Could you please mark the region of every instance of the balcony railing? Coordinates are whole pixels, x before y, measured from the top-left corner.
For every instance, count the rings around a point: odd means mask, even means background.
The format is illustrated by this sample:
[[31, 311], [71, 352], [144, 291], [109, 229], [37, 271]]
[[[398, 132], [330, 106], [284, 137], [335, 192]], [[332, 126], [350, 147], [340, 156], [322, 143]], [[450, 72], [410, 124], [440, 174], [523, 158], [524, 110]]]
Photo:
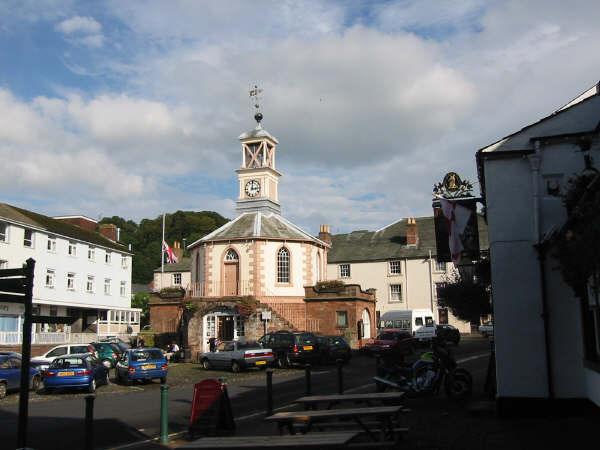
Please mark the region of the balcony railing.
[[[38, 333], [32, 333], [32, 344], [39, 344], [54, 345], [71, 343], [69, 344], [84, 344], [92, 342], [99, 339], [104, 335], [117, 336], [126, 341], [137, 333], [130, 334], [124, 333], [81, 333], [59, 332], [42, 332]], [[0, 345], [20, 345], [22, 342], [22, 332], [0, 332]]]
[[195, 297], [211, 297], [234, 296], [242, 296], [253, 295], [254, 293], [250, 280], [240, 280], [236, 281], [222, 280], [221, 281], [211, 282], [212, 283], [201, 282], [191, 283], [187, 290], [188, 296]]

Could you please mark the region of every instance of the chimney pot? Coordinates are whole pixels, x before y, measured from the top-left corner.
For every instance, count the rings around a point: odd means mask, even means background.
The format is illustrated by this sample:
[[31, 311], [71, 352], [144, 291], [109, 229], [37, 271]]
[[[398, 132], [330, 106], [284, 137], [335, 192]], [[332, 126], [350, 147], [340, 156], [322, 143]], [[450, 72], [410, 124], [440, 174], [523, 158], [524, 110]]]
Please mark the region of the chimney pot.
[[318, 238], [322, 241], [331, 244], [332, 242], [330, 231], [330, 226], [326, 224], [321, 224], [319, 233]]

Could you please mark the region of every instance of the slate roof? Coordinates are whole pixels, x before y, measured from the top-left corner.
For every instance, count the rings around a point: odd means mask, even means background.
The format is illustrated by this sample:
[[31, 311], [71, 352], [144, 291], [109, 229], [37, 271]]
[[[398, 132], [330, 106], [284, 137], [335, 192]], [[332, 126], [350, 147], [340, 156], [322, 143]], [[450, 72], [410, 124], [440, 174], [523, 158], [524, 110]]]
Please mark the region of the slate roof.
[[[181, 259], [179, 262], [170, 264], [164, 263], [164, 272], [187, 272], [191, 271], [191, 258], [186, 257]], [[162, 271], [160, 266], [153, 271], [156, 273]]]
[[220, 241], [226, 241], [240, 239], [265, 239], [313, 242], [324, 246], [328, 246], [328, 244], [314, 237], [278, 214], [269, 212], [255, 211], [243, 213], [236, 218], [209, 234], [188, 246], [189, 249], [203, 242]]
[[92, 232], [66, 222], [4, 203], [0, 203], [0, 220], [4, 219], [8, 221], [16, 222], [39, 230], [77, 240], [117, 250], [123, 253], [131, 254], [124, 245], [118, 243], [111, 240], [96, 232]]
[[270, 139], [276, 143], [279, 141], [273, 136], [259, 124], [256, 128], [248, 132], [244, 132], [237, 138], [241, 140], [252, 138], [260, 138], [265, 137]]
[[600, 124], [600, 85], [599, 83], [560, 109], [536, 122], [502, 139], [479, 150], [483, 153], [533, 150], [533, 144], [532, 139], [536, 138], [577, 134], [594, 132]]
[[[430, 250], [432, 255], [436, 256], [435, 226], [433, 217], [416, 218], [419, 241], [417, 246], [406, 246], [406, 227], [407, 219], [400, 220], [377, 231], [360, 230], [345, 234], [332, 235], [332, 247], [328, 253], [328, 263], [354, 262], [365, 261], [379, 261], [393, 259], [428, 258]], [[478, 221], [480, 249], [484, 250], [488, 248], [487, 226], [482, 216], [478, 214]]]

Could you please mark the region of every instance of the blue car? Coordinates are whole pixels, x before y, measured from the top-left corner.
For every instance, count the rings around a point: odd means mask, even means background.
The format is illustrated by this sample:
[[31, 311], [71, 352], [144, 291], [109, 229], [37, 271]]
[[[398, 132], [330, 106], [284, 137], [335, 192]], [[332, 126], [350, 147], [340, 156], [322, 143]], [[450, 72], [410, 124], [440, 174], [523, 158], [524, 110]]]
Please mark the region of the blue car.
[[[0, 352], [0, 399], [5, 397], [8, 391], [20, 389], [21, 361], [21, 354], [14, 352]], [[41, 378], [39, 371], [37, 369], [30, 367], [29, 385], [31, 389], [37, 390], [40, 388]]]
[[67, 355], [55, 358], [48, 368], [43, 373], [43, 381], [44, 391], [47, 392], [58, 389], [84, 389], [91, 393], [95, 392], [97, 385], [109, 383], [108, 369], [93, 354], [75, 354]]
[[135, 380], [140, 380], [149, 381], [153, 379], [160, 379], [161, 383], [165, 383], [167, 378], [168, 366], [167, 359], [161, 350], [157, 348], [138, 348], [127, 350], [118, 362], [116, 366], [116, 380], [124, 383], [129, 384]]

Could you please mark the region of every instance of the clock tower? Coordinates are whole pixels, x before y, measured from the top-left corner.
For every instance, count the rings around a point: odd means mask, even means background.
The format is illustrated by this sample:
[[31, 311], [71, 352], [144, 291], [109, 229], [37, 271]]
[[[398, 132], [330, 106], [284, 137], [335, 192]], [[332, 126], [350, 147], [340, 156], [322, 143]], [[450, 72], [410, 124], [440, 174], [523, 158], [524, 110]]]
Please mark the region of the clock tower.
[[238, 138], [241, 142], [242, 158], [242, 166], [237, 171], [239, 183], [239, 194], [236, 209], [238, 213], [260, 211], [280, 214], [281, 210], [278, 198], [278, 183], [281, 173], [276, 170], [275, 163], [276, 148], [278, 141], [275, 137], [262, 128], [261, 121], [263, 117], [261, 112], [257, 112], [254, 117], [258, 124], [252, 131], [241, 134]]

